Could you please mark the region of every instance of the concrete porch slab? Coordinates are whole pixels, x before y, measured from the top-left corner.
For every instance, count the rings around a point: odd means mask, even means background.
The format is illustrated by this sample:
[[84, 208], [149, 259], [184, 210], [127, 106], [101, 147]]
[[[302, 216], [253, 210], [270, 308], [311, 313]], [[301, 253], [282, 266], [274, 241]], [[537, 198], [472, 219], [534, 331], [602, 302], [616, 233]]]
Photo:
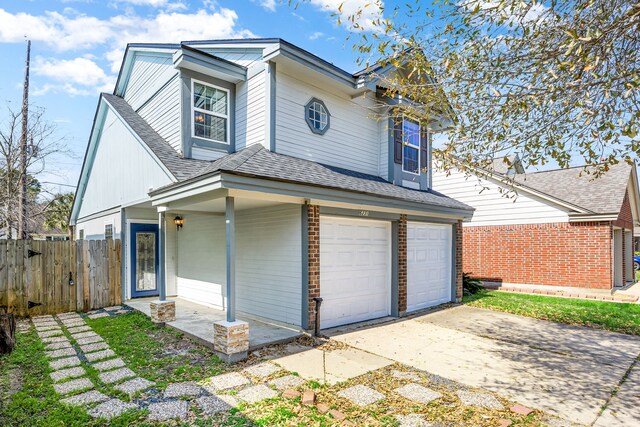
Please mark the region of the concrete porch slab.
[[[165, 324], [182, 332], [186, 335], [213, 349], [214, 334], [213, 329], [214, 322], [226, 320], [226, 311], [199, 304], [179, 298], [167, 298], [175, 302], [176, 314], [176, 320]], [[302, 331], [292, 326], [250, 318], [238, 314], [237, 319], [249, 323], [249, 350], [252, 351], [270, 345], [289, 342], [302, 335]], [[150, 316], [150, 302], [157, 299], [157, 297], [127, 300], [126, 304], [136, 310]]]

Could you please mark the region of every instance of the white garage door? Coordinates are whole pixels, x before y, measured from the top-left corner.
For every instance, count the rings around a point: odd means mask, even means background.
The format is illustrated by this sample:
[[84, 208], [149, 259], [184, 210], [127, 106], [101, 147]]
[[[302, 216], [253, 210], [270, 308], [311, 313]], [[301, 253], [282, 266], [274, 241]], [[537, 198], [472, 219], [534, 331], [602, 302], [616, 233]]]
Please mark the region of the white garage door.
[[321, 328], [327, 328], [386, 316], [390, 314], [391, 271], [390, 266], [390, 223], [382, 221], [331, 217], [320, 218], [320, 289], [323, 300], [320, 311], [321, 319]]
[[451, 273], [452, 255], [452, 226], [437, 224], [413, 222], [408, 222], [407, 230], [407, 311], [413, 311], [451, 301], [452, 283]]

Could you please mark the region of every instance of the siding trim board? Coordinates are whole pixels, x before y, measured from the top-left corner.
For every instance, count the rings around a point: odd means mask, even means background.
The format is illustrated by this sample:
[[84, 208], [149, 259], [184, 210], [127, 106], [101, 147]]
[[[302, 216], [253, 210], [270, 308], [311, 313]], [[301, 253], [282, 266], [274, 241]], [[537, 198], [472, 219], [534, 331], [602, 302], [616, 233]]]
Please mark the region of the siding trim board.
[[276, 78], [277, 74], [276, 63], [270, 60], [265, 66], [266, 72], [265, 85], [266, 83], [265, 94], [266, 104], [265, 117], [265, 139], [268, 143], [264, 145], [269, 147], [270, 151], [276, 152], [276, 96], [277, 85]]

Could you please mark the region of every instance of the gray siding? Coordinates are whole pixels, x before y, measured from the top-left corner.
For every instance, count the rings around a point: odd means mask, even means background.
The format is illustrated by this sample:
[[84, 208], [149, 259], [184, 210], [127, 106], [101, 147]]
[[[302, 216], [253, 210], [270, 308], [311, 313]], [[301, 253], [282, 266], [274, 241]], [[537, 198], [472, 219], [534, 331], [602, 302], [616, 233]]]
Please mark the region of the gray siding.
[[131, 105], [134, 110], [137, 110], [159, 90], [176, 72], [173, 66], [171, 55], [167, 54], [156, 53], [136, 52], [134, 61], [124, 94], [124, 99]]
[[79, 220], [90, 215], [127, 204], [147, 199], [149, 189], [163, 186], [172, 182], [171, 178], [159, 162], [151, 156], [148, 148], [142, 144], [117, 116], [110, 109], [107, 113], [91, 168], [86, 188], [78, 216]]
[[253, 76], [246, 82], [241, 82], [237, 84], [236, 104], [236, 149], [239, 150], [255, 144], [262, 144], [269, 148], [266, 144], [265, 139], [265, 111], [266, 107], [265, 90], [265, 81], [266, 75], [265, 70]]
[[138, 113], [166, 141], [177, 151], [181, 153], [180, 114], [180, 81], [176, 73], [172, 79], [139, 109]]
[[[378, 121], [374, 117], [373, 109], [375, 102], [368, 98], [351, 99], [348, 95], [337, 90], [333, 91], [317, 86], [318, 83], [311, 80], [302, 80], [284, 72], [283, 67], [278, 67], [276, 82], [276, 152], [374, 175], [379, 175], [380, 138]], [[304, 107], [312, 97], [320, 99], [325, 103], [331, 115], [331, 128], [323, 135], [316, 135], [308, 128], [304, 115]]]

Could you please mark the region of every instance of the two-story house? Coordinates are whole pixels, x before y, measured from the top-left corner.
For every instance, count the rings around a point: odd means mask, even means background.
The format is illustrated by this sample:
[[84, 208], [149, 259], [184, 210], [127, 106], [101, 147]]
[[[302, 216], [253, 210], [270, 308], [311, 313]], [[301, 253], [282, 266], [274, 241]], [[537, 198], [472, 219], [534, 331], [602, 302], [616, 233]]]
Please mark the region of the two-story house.
[[372, 74], [394, 71], [374, 68], [353, 75], [281, 39], [188, 41], [180, 44], [129, 44], [114, 92], [100, 96], [71, 218], [77, 239], [122, 238], [123, 245], [122, 297], [173, 296], [226, 310], [228, 319], [235, 322], [235, 311], [308, 329], [315, 328], [316, 298], [321, 297], [320, 328], [326, 328], [388, 316], [393, 316], [461, 299], [461, 221], [473, 213], [469, 206], [431, 190], [431, 126], [402, 115], [400, 101], [384, 96]]

